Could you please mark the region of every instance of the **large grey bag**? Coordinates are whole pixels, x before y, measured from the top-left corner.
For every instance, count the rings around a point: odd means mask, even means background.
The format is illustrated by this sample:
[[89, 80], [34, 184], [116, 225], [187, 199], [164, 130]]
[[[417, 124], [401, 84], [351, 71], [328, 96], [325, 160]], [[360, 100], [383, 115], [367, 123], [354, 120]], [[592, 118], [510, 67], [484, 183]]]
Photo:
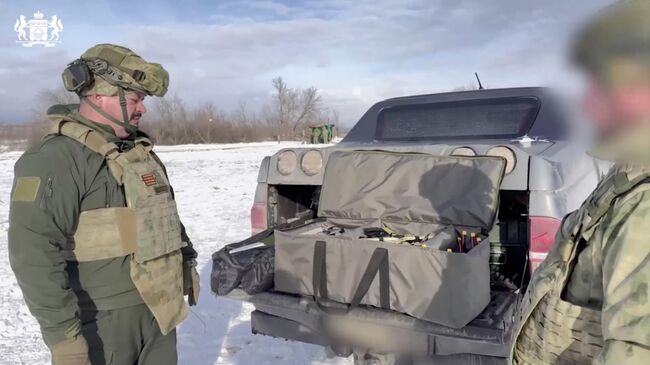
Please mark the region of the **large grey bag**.
[[[318, 215], [328, 220], [294, 230], [275, 232], [275, 291], [314, 296], [320, 302], [332, 301], [349, 304], [353, 307], [363, 304], [406, 313], [420, 319], [458, 328], [465, 326], [486, 307], [490, 299], [489, 262], [489, 243], [480, 243], [467, 253], [455, 252], [457, 232], [463, 230], [475, 232], [483, 237], [493, 224], [498, 204], [499, 187], [504, 173], [505, 163], [502, 159], [487, 157], [453, 157], [374, 151], [333, 152], [326, 167]], [[426, 247], [359, 238], [364, 227], [383, 227], [398, 234], [429, 235]], [[332, 237], [325, 228], [334, 226], [344, 228], [340, 234]]]

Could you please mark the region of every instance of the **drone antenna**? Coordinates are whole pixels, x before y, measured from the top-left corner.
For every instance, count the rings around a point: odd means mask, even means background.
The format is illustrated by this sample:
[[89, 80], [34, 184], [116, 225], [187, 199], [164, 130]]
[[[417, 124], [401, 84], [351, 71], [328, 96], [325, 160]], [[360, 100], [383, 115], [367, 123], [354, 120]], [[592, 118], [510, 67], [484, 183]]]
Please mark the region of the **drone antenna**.
[[478, 82], [479, 90], [484, 90], [484, 88], [479, 77], [478, 73], [476, 72], [475, 71], [475, 76]]

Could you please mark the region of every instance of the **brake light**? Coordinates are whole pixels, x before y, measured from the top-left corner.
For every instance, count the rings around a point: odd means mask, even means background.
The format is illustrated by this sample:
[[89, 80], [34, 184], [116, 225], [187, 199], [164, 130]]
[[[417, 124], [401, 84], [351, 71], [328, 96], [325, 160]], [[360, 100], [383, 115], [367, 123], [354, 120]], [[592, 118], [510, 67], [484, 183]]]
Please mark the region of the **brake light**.
[[543, 262], [554, 242], [556, 234], [561, 225], [561, 221], [555, 218], [547, 217], [529, 217], [529, 261], [530, 273], [532, 274], [539, 265]]
[[267, 213], [266, 202], [255, 202], [251, 209], [251, 231], [253, 235], [260, 232], [264, 231], [268, 228], [267, 221]]

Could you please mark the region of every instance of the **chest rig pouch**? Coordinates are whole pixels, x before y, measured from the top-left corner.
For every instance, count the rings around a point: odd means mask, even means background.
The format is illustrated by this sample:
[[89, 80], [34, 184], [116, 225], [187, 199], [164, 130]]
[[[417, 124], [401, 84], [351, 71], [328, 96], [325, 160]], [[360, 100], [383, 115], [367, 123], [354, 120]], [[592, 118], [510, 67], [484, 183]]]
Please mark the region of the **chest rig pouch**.
[[649, 179], [648, 173], [629, 172], [614, 170], [604, 179], [578, 210], [566, 217], [562, 223], [561, 230], [547, 258], [537, 270], [522, 301], [518, 317], [518, 327], [514, 333], [510, 362], [517, 365], [576, 364], [591, 364], [596, 356], [601, 353], [603, 345], [601, 319], [602, 311], [573, 304], [563, 299], [563, 294], [581, 251], [589, 242], [601, 221], [616, 200]]
[[126, 198], [126, 207], [101, 208], [82, 212], [70, 248], [65, 252], [67, 260], [83, 262], [130, 255], [130, 276], [145, 303], [153, 313], [163, 334], [170, 333], [186, 316], [188, 310], [183, 298], [182, 255], [180, 249], [185, 245], [181, 237], [181, 224], [169, 182], [161, 166], [151, 155], [152, 143], [146, 138], [137, 139], [133, 148], [126, 152], [120, 152], [116, 144], [107, 142], [97, 131], [78, 123], [62, 121], [57, 124], [55, 132], [73, 138], [104, 157], [111, 173], [118, 183], [123, 186]]

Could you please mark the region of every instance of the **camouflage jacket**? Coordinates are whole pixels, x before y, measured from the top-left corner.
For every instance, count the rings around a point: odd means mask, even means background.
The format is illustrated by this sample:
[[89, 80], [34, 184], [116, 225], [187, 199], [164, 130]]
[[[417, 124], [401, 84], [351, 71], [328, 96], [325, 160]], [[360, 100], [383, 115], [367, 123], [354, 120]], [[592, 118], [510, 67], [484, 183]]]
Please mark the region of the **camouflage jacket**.
[[[144, 303], [130, 277], [130, 256], [86, 262], [73, 262], [65, 260], [62, 252], [74, 234], [79, 215], [83, 211], [108, 207], [125, 207], [126, 203], [123, 189], [112, 176], [103, 157], [70, 138], [58, 134], [46, 137], [23, 154], [17, 162], [14, 169], [15, 177], [10, 208], [9, 237], [8, 247], [11, 265], [30, 311], [39, 322], [45, 343], [50, 347], [77, 332], [80, 326], [79, 310], [100, 310], [121, 308]], [[182, 226], [182, 239], [189, 244], [183, 248], [183, 255], [186, 260], [197, 256]], [[124, 149], [129, 149], [129, 139], [121, 142]], [[106, 130], [97, 124], [93, 126], [106, 135]]]
[[[650, 244], [646, 235], [650, 230], [650, 185], [647, 179], [617, 197], [611, 204], [600, 207], [603, 211], [600, 221], [581, 235], [582, 239], [572, 244], [573, 237], [583, 224], [583, 217], [591, 213], [589, 201], [598, 201], [600, 193], [609, 191], [617, 174], [634, 170], [641, 180], [648, 171], [647, 167], [617, 165], [580, 209], [565, 218], [549, 256], [534, 274], [523, 302], [530, 305], [522, 309], [524, 319], [515, 333], [513, 348], [514, 364], [555, 364], [566, 363], [587, 364], [593, 352], [593, 364], [646, 364], [650, 358], [650, 303], [648, 295], [648, 286], [650, 279]], [[535, 292], [545, 285], [556, 288], [547, 293], [552, 299], [533, 304], [542, 294]], [[572, 251], [571, 255], [565, 254], [567, 248]]]

